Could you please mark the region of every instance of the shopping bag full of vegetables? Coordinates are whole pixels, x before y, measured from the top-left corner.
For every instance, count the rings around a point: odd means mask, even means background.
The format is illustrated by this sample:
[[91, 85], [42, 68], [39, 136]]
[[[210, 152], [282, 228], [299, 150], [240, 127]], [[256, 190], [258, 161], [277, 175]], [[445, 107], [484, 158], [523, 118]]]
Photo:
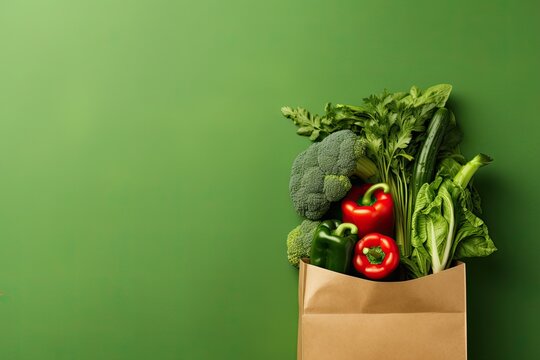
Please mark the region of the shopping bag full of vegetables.
[[[497, 250], [481, 217], [480, 197], [472, 181], [477, 170], [493, 161], [490, 157], [481, 153], [467, 160], [460, 151], [461, 132], [453, 114], [446, 106], [452, 87], [441, 83], [423, 91], [413, 86], [409, 92], [384, 93], [366, 97], [360, 105], [326, 104], [324, 115], [315, 115], [302, 108], [282, 107], [282, 113], [298, 127], [297, 133], [310, 139], [313, 143], [297, 156], [292, 165], [289, 189], [293, 207], [304, 220], [288, 234], [287, 253], [290, 264], [300, 267], [300, 305], [298, 359], [355, 358], [360, 355], [379, 356], [386, 351], [387, 358], [406, 359], [419, 359], [428, 353], [438, 359], [462, 359], [466, 355], [465, 258], [486, 256]], [[326, 333], [335, 327], [341, 331], [370, 331], [398, 326], [394, 329], [410, 335], [400, 337], [402, 343], [398, 356], [391, 351], [396, 348], [377, 343], [376, 336], [367, 343], [365, 338], [341, 344]], [[443, 314], [458, 314], [451, 329], [438, 325]], [[430, 343], [414, 335], [420, 327], [433, 339]], [[415, 327], [405, 318], [423, 313]], [[448, 288], [457, 289], [452, 294], [441, 300]], [[430, 296], [418, 301], [428, 287]], [[389, 313], [398, 318], [389, 322]], [[339, 305], [344, 298], [348, 301]]]

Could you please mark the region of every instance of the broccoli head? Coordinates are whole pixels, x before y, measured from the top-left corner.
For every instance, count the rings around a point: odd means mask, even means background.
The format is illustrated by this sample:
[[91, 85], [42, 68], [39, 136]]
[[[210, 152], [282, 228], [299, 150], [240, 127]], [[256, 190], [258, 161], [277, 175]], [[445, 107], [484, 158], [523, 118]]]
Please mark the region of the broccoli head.
[[301, 224], [296, 227], [288, 234], [287, 241], [287, 250], [288, 260], [293, 266], [298, 267], [301, 258], [310, 257], [311, 245], [315, 231], [321, 221], [304, 220]]
[[322, 218], [330, 207], [331, 203], [343, 199], [352, 186], [349, 178], [356, 174], [364, 180], [376, 174], [376, 166], [364, 155], [365, 149], [359, 137], [349, 130], [341, 130], [331, 134], [319, 142], [311, 144], [306, 150], [299, 154], [293, 163], [289, 185], [289, 191], [294, 206], [298, 214], [308, 219], [315, 220]]

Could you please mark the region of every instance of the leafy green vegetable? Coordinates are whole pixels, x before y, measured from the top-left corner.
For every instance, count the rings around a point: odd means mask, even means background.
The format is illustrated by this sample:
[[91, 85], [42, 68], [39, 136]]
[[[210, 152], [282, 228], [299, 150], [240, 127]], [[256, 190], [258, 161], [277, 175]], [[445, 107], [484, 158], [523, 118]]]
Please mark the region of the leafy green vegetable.
[[[448, 267], [452, 259], [460, 259], [468, 257], [486, 256], [497, 250], [488, 234], [488, 229], [481, 219], [470, 210], [471, 204], [471, 193], [467, 187], [472, 177], [479, 168], [488, 164], [493, 160], [486, 155], [480, 154], [464, 165], [456, 172], [456, 163], [452, 161], [443, 161], [437, 178], [431, 183], [422, 185], [417, 197], [412, 218], [412, 244], [414, 249], [410, 258], [404, 261], [416, 277], [427, 275], [431, 269], [435, 273], [439, 272]], [[453, 177], [448, 176], [455, 173]]]
[[320, 141], [332, 133], [341, 130], [351, 130], [358, 134], [360, 131], [358, 124], [355, 124], [355, 120], [348, 118], [342, 114], [336, 112], [336, 110], [330, 102], [325, 105], [325, 115], [321, 116], [314, 114], [312, 114], [304, 108], [298, 107], [294, 109], [290, 107], [282, 107], [281, 110], [282, 114], [287, 118], [292, 120], [294, 124], [298, 126], [297, 134], [309, 137], [311, 141]]

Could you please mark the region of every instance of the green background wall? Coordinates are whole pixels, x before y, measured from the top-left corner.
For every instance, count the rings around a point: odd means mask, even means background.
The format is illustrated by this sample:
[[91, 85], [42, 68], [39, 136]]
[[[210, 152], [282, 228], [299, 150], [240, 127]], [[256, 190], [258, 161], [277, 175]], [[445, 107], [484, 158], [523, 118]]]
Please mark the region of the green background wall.
[[476, 181], [483, 198], [484, 217], [499, 251], [489, 258], [472, 261], [468, 266], [469, 355], [471, 359], [538, 358], [539, 283], [538, 188], [540, 44], [537, 17], [540, 7], [536, 1], [228, 1], [17, 0], [0, 2], [0, 291], [0, 359], [295, 359], [297, 314], [297, 271], [286, 263], [285, 234], [299, 222], [290, 203], [287, 189], [291, 161], [309, 142], [295, 135], [295, 127], [279, 115], [281, 105], [303, 106], [320, 112], [325, 102], [358, 103], [363, 96], [386, 89], [394, 91], [446, 82], [455, 85], [450, 104], [466, 135], [462, 149], [468, 157], [482, 151], [494, 156], [495, 163], [480, 171]]

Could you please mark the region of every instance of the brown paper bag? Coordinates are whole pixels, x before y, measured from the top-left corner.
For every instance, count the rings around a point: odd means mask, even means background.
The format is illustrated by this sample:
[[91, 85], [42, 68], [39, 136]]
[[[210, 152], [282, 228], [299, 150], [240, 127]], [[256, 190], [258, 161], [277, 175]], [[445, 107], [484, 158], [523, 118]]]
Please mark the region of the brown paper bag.
[[461, 360], [467, 358], [466, 341], [466, 291], [465, 264], [461, 263], [440, 273], [413, 280], [398, 282], [376, 282], [345, 275], [312, 265], [303, 260], [300, 264], [299, 283], [299, 311], [298, 360], [346, 360], [350, 359], [421, 360]]

